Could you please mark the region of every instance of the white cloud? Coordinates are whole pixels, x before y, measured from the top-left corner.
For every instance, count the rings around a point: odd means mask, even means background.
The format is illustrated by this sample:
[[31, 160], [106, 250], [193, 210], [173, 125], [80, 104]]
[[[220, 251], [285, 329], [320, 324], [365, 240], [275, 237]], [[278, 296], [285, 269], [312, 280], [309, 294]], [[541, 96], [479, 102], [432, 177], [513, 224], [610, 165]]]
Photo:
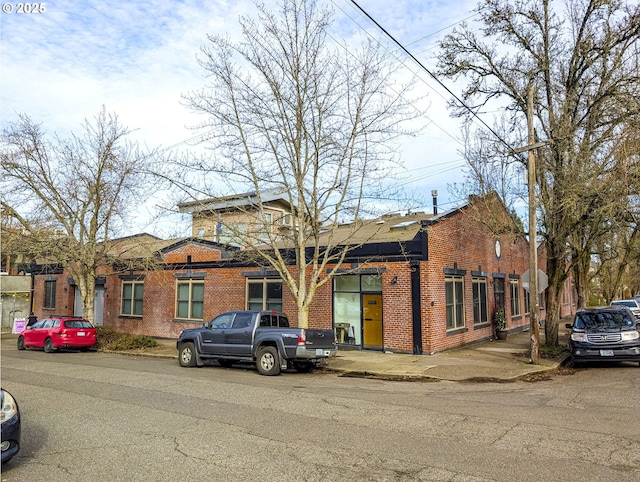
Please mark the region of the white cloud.
[[[0, 14], [1, 32], [0, 122], [3, 128], [20, 113], [25, 113], [49, 131], [65, 136], [72, 130], [78, 132], [85, 118], [92, 118], [104, 105], [108, 111], [117, 113], [123, 124], [135, 130], [134, 139], [151, 147], [173, 145], [195, 136], [186, 126], [198, 123], [198, 117], [181, 104], [181, 95], [205, 86], [204, 72], [195, 61], [200, 49], [207, 41], [206, 34], [227, 34], [232, 37], [238, 33], [237, 16], [253, 12], [253, 4], [248, 0], [119, 1], [113, 0], [60, 0], [46, 3], [47, 11], [42, 14]], [[423, 122], [431, 124], [420, 136], [402, 142], [402, 156], [407, 168], [407, 188], [422, 190], [429, 201], [431, 189], [437, 189], [446, 204], [446, 184], [452, 180], [460, 181], [460, 156], [455, 152], [460, 147], [451, 137], [459, 137], [459, 124], [448, 117], [443, 96], [447, 96], [426, 73], [420, 71], [417, 88], [428, 94], [429, 108]], [[452, 9], [450, 2], [411, 0], [370, 0], [360, 3], [381, 25], [418, 55], [428, 68], [434, 68], [433, 52], [435, 41], [444, 34], [440, 30], [468, 16], [475, 2], [465, 2]], [[381, 32], [346, 0], [333, 0], [337, 21], [331, 33], [336, 36], [362, 35], [364, 30], [379, 39]], [[415, 73], [420, 69], [402, 54], [397, 54]]]

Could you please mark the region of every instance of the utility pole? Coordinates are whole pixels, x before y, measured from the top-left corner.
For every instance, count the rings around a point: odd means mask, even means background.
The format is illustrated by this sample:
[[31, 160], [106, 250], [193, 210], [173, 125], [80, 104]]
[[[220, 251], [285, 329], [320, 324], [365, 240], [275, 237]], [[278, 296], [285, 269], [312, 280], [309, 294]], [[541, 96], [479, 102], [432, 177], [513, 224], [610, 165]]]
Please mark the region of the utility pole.
[[531, 363], [539, 364], [540, 359], [539, 350], [540, 346], [539, 327], [539, 294], [538, 290], [539, 282], [538, 276], [537, 235], [536, 196], [536, 184], [535, 149], [546, 146], [553, 143], [553, 141], [547, 141], [535, 142], [535, 134], [533, 122], [533, 86], [529, 85], [528, 89], [527, 108], [528, 140], [528, 145], [514, 150], [513, 155], [528, 151], [528, 171], [527, 180], [528, 184], [529, 220], [529, 278], [530, 322], [530, 339]]
[[528, 190], [529, 212], [529, 278], [530, 322], [530, 340], [531, 364], [539, 364], [540, 359], [539, 350], [539, 321], [538, 270], [537, 243], [536, 189], [535, 148], [535, 135], [533, 121], [533, 87], [530, 83], [528, 90], [527, 113], [528, 135]]

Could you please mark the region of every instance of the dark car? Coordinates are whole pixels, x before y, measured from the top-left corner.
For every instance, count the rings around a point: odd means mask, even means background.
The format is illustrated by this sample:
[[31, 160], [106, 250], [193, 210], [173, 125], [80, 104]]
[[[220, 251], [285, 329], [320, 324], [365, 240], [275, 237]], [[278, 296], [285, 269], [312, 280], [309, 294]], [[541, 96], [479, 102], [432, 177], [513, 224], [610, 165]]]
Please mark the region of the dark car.
[[204, 366], [204, 360], [217, 360], [220, 365], [228, 367], [235, 363], [254, 363], [260, 374], [270, 376], [278, 375], [290, 365], [298, 371], [307, 372], [311, 370], [319, 363], [336, 356], [337, 350], [334, 329], [306, 329], [290, 327], [288, 318], [285, 314], [272, 311], [238, 310], [220, 314], [211, 321], [203, 324], [202, 328], [191, 328], [182, 331], [176, 343], [180, 365], [184, 367]]
[[575, 315], [573, 323], [565, 326], [570, 329], [569, 346], [571, 353], [571, 360], [574, 366], [582, 362], [634, 361], [640, 363], [640, 327], [629, 308], [622, 306], [608, 306], [610, 307], [587, 308], [578, 310]]
[[20, 446], [21, 425], [19, 408], [17, 403], [11, 394], [2, 388], [0, 394], [1, 416], [1, 459], [2, 463], [7, 462], [19, 452]]
[[61, 348], [74, 348], [87, 349], [93, 347], [96, 343], [96, 332], [95, 328], [89, 321], [82, 318], [81, 317], [52, 317], [39, 321], [21, 333], [17, 341], [17, 346], [18, 350], [23, 350], [28, 347], [43, 348], [45, 352], [49, 353]]

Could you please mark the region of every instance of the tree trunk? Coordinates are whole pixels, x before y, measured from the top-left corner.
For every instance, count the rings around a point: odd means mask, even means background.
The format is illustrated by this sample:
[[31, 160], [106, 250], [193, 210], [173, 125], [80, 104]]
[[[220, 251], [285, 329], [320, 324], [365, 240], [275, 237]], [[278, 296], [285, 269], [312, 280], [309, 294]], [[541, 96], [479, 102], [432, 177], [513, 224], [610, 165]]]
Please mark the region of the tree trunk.
[[558, 329], [560, 317], [560, 304], [565, 280], [567, 275], [566, 268], [566, 261], [562, 254], [562, 247], [558, 247], [552, 240], [548, 240], [547, 245], [548, 249], [547, 258], [547, 273], [549, 281], [549, 285], [547, 289], [547, 299], [545, 329], [545, 344], [548, 346], [558, 346]]
[[300, 328], [309, 329], [309, 305], [303, 302], [298, 304], [298, 327]]
[[589, 301], [589, 281], [588, 276], [590, 264], [590, 257], [581, 256], [580, 253], [574, 252], [572, 257], [574, 261], [573, 270], [573, 275], [578, 299], [577, 300], [577, 308], [581, 308], [587, 306]]
[[[556, 346], [559, 344], [558, 333], [559, 320], [560, 294], [553, 289], [549, 289], [548, 291], [546, 312], [547, 312], [545, 324], [545, 344], [548, 346]], [[551, 283], [549, 288], [552, 288]]]
[[88, 279], [84, 278], [76, 280], [76, 285], [80, 291], [83, 308], [83, 317], [93, 324], [95, 321], [95, 277], [91, 277]]

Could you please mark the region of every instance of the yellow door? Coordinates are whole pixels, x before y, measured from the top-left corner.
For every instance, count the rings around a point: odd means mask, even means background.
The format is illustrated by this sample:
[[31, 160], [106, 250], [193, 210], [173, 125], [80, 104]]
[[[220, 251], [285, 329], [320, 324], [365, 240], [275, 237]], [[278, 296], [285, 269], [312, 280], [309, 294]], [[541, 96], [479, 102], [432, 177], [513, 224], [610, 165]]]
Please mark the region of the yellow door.
[[362, 298], [363, 306], [363, 346], [366, 348], [383, 349], [382, 308], [382, 295], [378, 294], [363, 294]]

